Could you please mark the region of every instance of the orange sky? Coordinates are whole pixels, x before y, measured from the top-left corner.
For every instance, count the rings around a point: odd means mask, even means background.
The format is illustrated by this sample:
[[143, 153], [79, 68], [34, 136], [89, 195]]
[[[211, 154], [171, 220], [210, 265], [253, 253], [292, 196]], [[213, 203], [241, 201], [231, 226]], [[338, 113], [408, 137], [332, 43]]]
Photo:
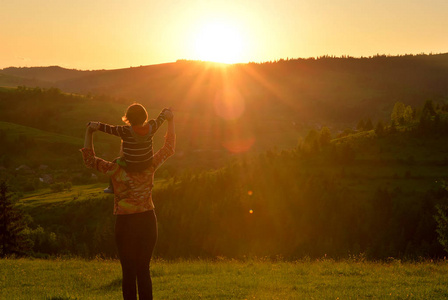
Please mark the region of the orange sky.
[[438, 53], [448, 52], [448, 0], [303, 0], [299, 1], [273, 0], [228, 0], [224, 1], [200, 0], [167, 0], [161, 1], [133, 0], [127, 1], [107, 0], [2, 0], [0, 12], [0, 68], [12, 66], [42, 66], [57, 65], [68, 68], [85, 69], [111, 69], [171, 62], [181, 59], [214, 60], [228, 62], [260, 62], [279, 59], [333, 55], [369, 56], [377, 54]]

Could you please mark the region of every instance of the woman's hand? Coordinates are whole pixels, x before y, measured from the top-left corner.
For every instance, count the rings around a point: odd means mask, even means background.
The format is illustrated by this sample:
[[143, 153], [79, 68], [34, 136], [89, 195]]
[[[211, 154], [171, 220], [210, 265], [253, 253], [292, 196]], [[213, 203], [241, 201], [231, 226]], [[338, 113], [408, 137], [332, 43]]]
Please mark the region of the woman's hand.
[[87, 128], [91, 130], [89, 131], [96, 131], [98, 130], [100, 126], [99, 122], [90, 122], [87, 124]]

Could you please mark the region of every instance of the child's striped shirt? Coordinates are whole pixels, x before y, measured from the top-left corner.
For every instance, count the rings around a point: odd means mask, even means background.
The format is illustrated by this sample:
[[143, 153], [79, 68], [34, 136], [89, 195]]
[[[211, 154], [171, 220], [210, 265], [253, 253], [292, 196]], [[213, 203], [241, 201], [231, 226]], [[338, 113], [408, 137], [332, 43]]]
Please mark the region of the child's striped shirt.
[[143, 125], [131, 126], [127, 125], [123, 126], [114, 126], [99, 122], [99, 130], [112, 135], [119, 136], [122, 140], [122, 145], [123, 157], [126, 163], [126, 169], [130, 171], [142, 171], [150, 165], [153, 157], [153, 152], [152, 137], [166, 119], [163, 110], [156, 119], [149, 121]]

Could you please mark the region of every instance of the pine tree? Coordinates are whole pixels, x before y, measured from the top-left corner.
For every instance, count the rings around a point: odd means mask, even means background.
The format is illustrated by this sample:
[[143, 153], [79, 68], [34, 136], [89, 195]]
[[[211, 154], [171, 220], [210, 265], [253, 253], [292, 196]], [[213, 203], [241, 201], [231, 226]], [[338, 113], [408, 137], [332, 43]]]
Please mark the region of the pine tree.
[[397, 126], [394, 120], [393, 121], [392, 119], [391, 124], [389, 128], [389, 133], [391, 134], [395, 134], [397, 131]]
[[23, 212], [17, 209], [14, 205], [10, 198], [7, 185], [5, 181], [1, 181], [0, 184], [0, 257], [4, 257], [11, 254], [23, 254], [31, 248], [31, 242], [24, 234], [25, 225]]
[[363, 120], [360, 120], [357, 125], [357, 127], [356, 127], [358, 131], [363, 131], [365, 127], [365, 124]]
[[438, 233], [438, 239], [440, 243], [443, 247], [446, 252], [448, 252], [448, 216], [447, 211], [448, 213], [448, 207], [443, 205], [436, 205], [437, 213], [434, 217], [437, 223], [437, 228], [436, 232]]
[[329, 128], [325, 126], [321, 129], [319, 137], [320, 146], [322, 147], [325, 147], [329, 145], [331, 140], [331, 132]]
[[366, 121], [365, 126], [365, 128], [363, 128], [367, 131], [373, 130], [374, 128], [373, 124], [371, 119], [370, 118]]
[[413, 110], [411, 106], [407, 106], [403, 114], [404, 123], [406, 124], [410, 124], [412, 122], [414, 114]]
[[383, 136], [385, 131], [384, 128], [384, 126], [382, 122], [380, 121], [379, 120], [375, 128], [375, 133], [379, 136]]
[[404, 115], [406, 108], [405, 104], [400, 102], [396, 102], [393, 109], [391, 116], [391, 120], [396, 122], [398, 124], [403, 124], [404, 120]]
[[424, 114], [426, 113], [431, 116], [435, 116], [436, 114], [433, 102], [432, 100], [426, 100], [422, 111], [423, 111], [422, 114]]

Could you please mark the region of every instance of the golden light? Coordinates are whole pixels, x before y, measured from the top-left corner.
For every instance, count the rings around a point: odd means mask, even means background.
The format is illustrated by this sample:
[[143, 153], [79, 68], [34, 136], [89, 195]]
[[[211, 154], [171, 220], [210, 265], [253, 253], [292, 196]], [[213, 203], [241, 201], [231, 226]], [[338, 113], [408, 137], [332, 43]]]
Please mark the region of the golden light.
[[251, 208], [249, 211], [250, 214], [253, 214], [253, 210]]
[[223, 141], [222, 144], [229, 152], [234, 153], [241, 153], [249, 151], [255, 142], [255, 138], [254, 137], [251, 137], [247, 138], [233, 138], [229, 140]]
[[244, 99], [241, 95], [236, 89], [232, 88], [226, 88], [215, 94], [214, 105], [215, 113], [222, 118], [226, 120], [234, 120], [239, 118], [243, 113], [245, 109], [245, 103]]
[[226, 63], [234, 63], [241, 62], [243, 57], [244, 45], [244, 41], [237, 28], [229, 22], [220, 20], [218, 21], [211, 21], [202, 25], [195, 39], [195, 48], [196, 56], [199, 60]]

